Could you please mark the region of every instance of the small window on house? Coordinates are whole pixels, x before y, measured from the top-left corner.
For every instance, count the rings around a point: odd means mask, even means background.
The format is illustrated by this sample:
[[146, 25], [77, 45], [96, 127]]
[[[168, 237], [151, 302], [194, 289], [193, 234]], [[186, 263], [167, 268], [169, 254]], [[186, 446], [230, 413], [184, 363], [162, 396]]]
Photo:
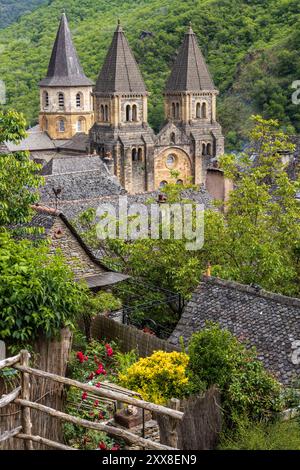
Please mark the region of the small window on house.
[[207, 103], [203, 102], [205, 103], [202, 103], [201, 108], [201, 118], [206, 119], [207, 117]]
[[132, 151], [132, 161], [137, 161], [138, 157], [138, 153], [136, 148], [133, 148]]
[[58, 96], [58, 100], [59, 108], [64, 108], [65, 102], [64, 95], [63, 93], [59, 93]]
[[45, 107], [49, 107], [49, 93], [46, 91], [44, 91], [43, 94], [43, 106]]
[[77, 108], [81, 108], [83, 103], [82, 104], [83, 100], [82, 93], [81, 94], [80, 92], [76, 94], [76, 106]]
[[132, 108], [132, 119], [135, 123], [138, 119], [137, 114], [137, 105], [133, 105]]
[[171, 133], [170, 136], [170, 142], [171, 144], [175, 144], [176, 142], [176, 140], [175, 133]]
[[170, 169], [174, 167], [176, 159], [174, 155], [170, 154], [167, 158], [166, 164], [169, 169], [170, 167]]
[[138, 161], [142, 161], [143, 159], [143, 150], [144, 149], [140, 148], [138, 150]]
[[126, 121], [129, 122], [132, 120], [132, 116], [131, 107], [132, 106], [128, 105], [126, 107]]
[[201, 118], [201, 104], [199, 103], [197, 103], [196, 108], [196, 117], [197, 119]]
[[163, 188], [168, 184], [167, 181], [162, 181], [161, 183], [160, 181], [159, 187], [162, 188]]

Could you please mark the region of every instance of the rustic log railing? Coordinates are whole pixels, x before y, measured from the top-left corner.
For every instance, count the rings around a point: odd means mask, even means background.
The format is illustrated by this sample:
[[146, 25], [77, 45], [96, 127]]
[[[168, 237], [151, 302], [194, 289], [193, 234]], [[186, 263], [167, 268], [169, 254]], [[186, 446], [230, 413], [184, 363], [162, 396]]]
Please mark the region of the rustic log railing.
[[128, 431], [106, 424], [92, 422], [54, 409], [35, 402], [30, 401], [30, 376], [35, 376], [45, 378], [64, 385], [76, 387], [86, 392], [90, 392], [97, 396], [136, 406], [142, 409], [167, 416], [175, 420], [183, 420], [183, 413], [177, 410], [154, 404], [134, 397], [130, 394], [126, 394], [122, 389], [115, 386], [110, 390], [108, 385], [102, 388], [100, 388], [79, 382], [71, 379], [30, 367], [29, 364], [30, 354], [26, 351], [22, 351], [17, 356], [0, 361], [0, 370], [9, 367], [16, 369], [21, 373], [21, 386], [10, 393], [0, 398], [0, 408], [12, 403], [20, 405], [21, 409], [21, 426], [9, 431], [5, 431], [0, 437], [0, 443], [13, 437], [24, 440], [24, 448], [27, 450], [33, 450], [33, 442], [39, 443], [52, 448], [62, 450], [77, 450], [66, 445], [38, 436], [32, 435], [31, 409], [39, 411], [63, 421], [69, 422], [86, 428], [104, 432], [109, 435], [114, 437], [123, 439], [127, 443], [140, 446], [146, 449], [169, 450], [174, 450], [174, 447], [170, 447], [136, 435]]

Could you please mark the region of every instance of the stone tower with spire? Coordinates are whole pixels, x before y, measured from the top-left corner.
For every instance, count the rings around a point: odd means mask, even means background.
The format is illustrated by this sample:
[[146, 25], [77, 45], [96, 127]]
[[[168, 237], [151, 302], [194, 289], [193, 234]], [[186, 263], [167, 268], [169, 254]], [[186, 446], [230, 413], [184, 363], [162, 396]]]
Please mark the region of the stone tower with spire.
[[148, 93], [139, 68], [119, 21], [117, 28], [114, 34], [113, 39], [95, 87], [94, 94], [95, 123], [90, 132], [91, 148], [106, 160], [110, 167], [112, 172], [117, 176], [121, 183], [128, 192], [141, 192], [153, 189], [154, 182], [153, 167], [154, 143], [154, 133], [148, 125], [147, 107]]
[[40, 82], [40, 117], [39, 121], [41, 130], [47, 132], [52, 139], [63, 140], [70, 139], [77, 133], [87, 133], [93, 124], [93, 110], [92, 91], [93, 83], [85, 75], [79, 61], [72, 39], [67, 19], [63, 13], [60, 23], [53, 49], [46, 78]]
[[164, 106], [166, 123], [159, 134], [156, 142], [155, 163], [155, 186], [163, 185], [170, 180], [170, 169], [175, 170], [180, 174], [178, 182], [185, 182], [189, 180], [196, 184], [205, 184], [207, 168], [224, 152], [224, 140], [221, 127], [217, 121], [216, 112], [216, 98], [218, 94], [191, 26], [190, 26], [185, 36], [166, 85], [164, 96]]

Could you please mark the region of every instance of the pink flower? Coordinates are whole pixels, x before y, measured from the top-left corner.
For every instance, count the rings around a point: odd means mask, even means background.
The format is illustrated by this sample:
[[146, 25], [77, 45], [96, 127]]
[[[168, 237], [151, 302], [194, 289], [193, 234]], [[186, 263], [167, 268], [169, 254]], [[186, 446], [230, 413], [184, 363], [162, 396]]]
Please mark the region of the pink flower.
[[83, 392], [82, 396], [82, 400], [86, 400], [88, 396], [87, 392]]
[[98, 388], [102, 387], [101, 386], [101, 384], [99, 381], [95, 386]]

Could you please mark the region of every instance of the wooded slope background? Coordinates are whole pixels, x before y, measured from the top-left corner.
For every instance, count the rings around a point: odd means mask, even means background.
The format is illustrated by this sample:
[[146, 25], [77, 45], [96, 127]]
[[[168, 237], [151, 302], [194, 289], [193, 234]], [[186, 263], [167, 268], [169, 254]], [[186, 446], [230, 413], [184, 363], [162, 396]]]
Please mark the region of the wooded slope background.
[[[292, 104], [292, 82], [300, 79], [300, 23], [299, 0], [185, 0], [71, 0], [67, 1], [56, 0], [48, 2], [0, 32], [0, 78], [6, 82], [8, 105], [24, 112], [31, 126], [37, 122], [39, 106], [38, 81], [45, 76], [61, 12], [65, 10], [69, 19], [75, 43], [83, 66], [87, 75], [95, 80], [102, 64], [119, 17], [141, 68], [150, 93], [149, 108], [149, 121], [157, 132], [163, 120], [163, 101], [162, 94], [165, 82], [188, 24], [191, 20], [203, 52], [207, 60], [216, 85], [221, 92], [219, 100], [219, 118], [224, 129], [228, 149], [238, 149], [245, 139], [249, 126], [247, 119], [252, 113], [261, 113], [265, 118], [278, 118], [290, 133], [300, 132], [300, 107]], [[141, 39], [143, 31], [150, 31], [154, 35]]]

